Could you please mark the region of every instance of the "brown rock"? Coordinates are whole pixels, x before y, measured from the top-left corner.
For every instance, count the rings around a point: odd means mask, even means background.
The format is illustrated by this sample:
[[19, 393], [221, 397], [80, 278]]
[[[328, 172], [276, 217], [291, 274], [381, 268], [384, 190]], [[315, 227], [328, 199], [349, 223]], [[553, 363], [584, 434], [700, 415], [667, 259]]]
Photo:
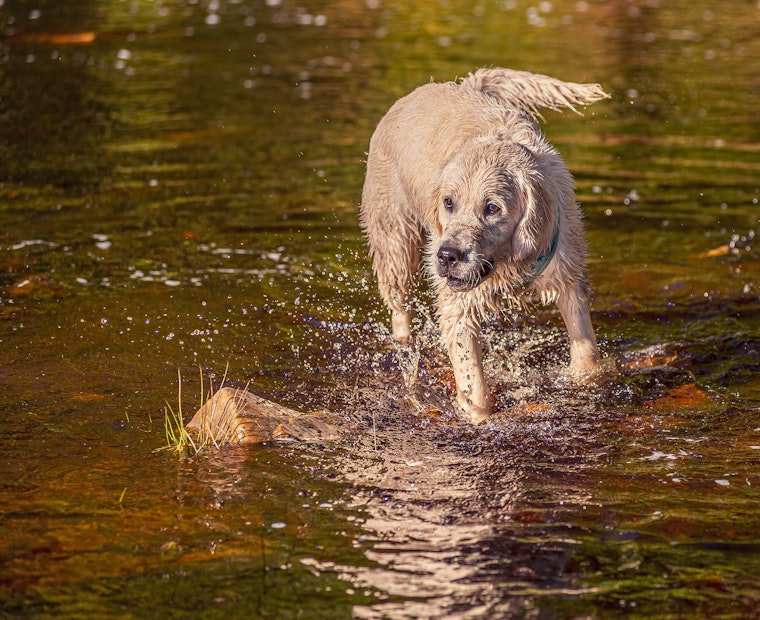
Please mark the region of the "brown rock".
[[320, 442], [336, 440], [340, 437], [339, 419], [337, 415], [321, 412], [303, 413], [280, 405], [247, 391], [226, 387], [219, 390], [202, 406], [186, 426], [187, 430], [197, 436], [200, 443], [248, 445], [261, 443], [274, 440], [293, 440], [305, 442]]

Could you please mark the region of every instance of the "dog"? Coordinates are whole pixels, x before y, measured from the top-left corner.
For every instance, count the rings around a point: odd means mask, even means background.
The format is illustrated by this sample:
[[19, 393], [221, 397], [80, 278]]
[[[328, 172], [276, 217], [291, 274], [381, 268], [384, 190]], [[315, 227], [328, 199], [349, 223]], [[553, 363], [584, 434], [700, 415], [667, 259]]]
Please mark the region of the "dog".
[[442, 341], [451, 360], [457, 389], [456, 403], [470, 422], [480, 424], [492, 414], [493, 400], [484, 377], [480, 331], [483, 321], [508, 304], [524, 306], [532, 299], [556, 303], [570, 338], [570, 369], [583, 377], [598, 367], [599, 353], [590, 317], [585, 237], [580, 209], [576, 202], [572, 178], [558, 152], [547, 141], [539, 127], [540, 108], [558, 109], [590, 104], [608, 97], [599, 85], [564, 82], [548, 76], [501, 68], [482, 68], [458, 82], [425, 84], [397, 101], [382, 118], [371, 137], [360, 211], [360, 225], [366, 235], [380, 294], [391, 313], [393, 339], [406, 344], [411, 338], [410, 290], [414, 276], [423, 264], [437, 295], [437, 314]]

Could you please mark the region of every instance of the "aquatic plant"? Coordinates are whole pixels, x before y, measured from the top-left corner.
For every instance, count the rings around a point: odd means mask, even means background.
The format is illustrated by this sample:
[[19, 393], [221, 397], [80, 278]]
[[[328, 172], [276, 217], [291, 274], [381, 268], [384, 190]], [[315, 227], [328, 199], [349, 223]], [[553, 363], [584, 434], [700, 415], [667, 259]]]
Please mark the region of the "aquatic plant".
[[[212, 445], [218, 449], [228, 441], [230, 437], [216, 436], [208, 430], [211, 424], [203, 425], [198, 429], [188, 430], [185, 424], [182, 409], [182, 379], [181, 370], [178, 369], [178, 383], [177, 406], [176, 411], [167, 400], [164, 409], [164, 421], [166, 444], [161, 450], [171, 450], [183, 454], [189, 453], [193, 455], [197, 454], [205, 447]], [[207, 402], [213, 398], [215, 394], [212, 381], [209, 376], [209, 388], [207, 394], [204, 390], [204, 379], [202, 369], [199, 365], [200, 399], [199, 409]], [[221, 386], [226, 382], [229, 365], [228, 363], [222, 378]], [[211, 411], [210, 420], [214, 419], [215, 408]]]
[[[191, 448], [195, 454], [200, 450], [195, 442], [185, 427], [182, 409], [182, 381], [181, 370], [178, 369], [178, 384], [177, 407], [176, 411], [167, 400], [165, 401], [164, 414], [164, 424], [166, 441], [166, 445], [163, 449], [173, 450], [180, 453], [185, 453]], [[203, 386], [202, 373], [201, 371], [201, 386]]]

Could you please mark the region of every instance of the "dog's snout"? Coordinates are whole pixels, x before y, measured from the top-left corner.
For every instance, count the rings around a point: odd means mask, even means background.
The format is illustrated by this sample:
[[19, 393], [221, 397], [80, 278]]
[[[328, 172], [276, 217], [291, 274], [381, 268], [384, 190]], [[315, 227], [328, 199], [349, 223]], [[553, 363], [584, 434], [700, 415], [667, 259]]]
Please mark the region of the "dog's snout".
[[456, 248], [448, 246], [443, 246], [439, 248], [437, 255], [438, 263], [443, 267], [448, 268], [453, 266], [462, 260], [462, 252]]

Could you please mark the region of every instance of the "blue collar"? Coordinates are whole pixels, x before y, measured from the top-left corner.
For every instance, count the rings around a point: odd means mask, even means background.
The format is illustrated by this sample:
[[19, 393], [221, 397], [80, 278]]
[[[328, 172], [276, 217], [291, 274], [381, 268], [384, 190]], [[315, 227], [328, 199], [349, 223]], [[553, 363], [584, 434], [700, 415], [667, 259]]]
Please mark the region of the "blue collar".
[[556, 252], [560, 233], [559, 218], [560, 213], [558, 208], [558, 216], [556, 229], [549, 248], [538, 256], [530, 267], [522, 276], [522, 281], [523, 285], [527, 285], [540, 276], [551, 261]]

